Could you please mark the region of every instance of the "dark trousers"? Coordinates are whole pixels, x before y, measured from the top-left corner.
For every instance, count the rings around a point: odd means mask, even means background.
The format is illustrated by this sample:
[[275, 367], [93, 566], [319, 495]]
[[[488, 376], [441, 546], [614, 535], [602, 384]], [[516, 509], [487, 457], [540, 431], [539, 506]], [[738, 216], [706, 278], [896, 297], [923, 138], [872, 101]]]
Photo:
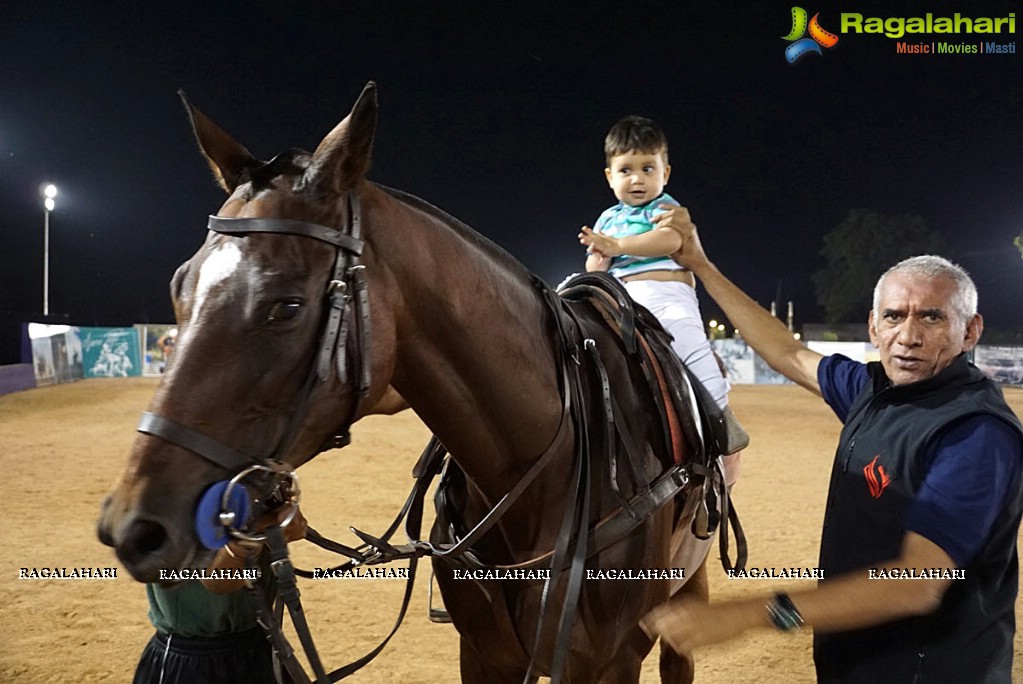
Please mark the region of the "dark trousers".
[[[263, 630], [259, 627], [239, 633], [218, 637], [185, 637], [157, 631], [147, 644], [139, 661], [133, 682], [139, 684], [279, 684], [274, 672], [272, 651]], [[284, 682], [291, 681], [285, 675]]]

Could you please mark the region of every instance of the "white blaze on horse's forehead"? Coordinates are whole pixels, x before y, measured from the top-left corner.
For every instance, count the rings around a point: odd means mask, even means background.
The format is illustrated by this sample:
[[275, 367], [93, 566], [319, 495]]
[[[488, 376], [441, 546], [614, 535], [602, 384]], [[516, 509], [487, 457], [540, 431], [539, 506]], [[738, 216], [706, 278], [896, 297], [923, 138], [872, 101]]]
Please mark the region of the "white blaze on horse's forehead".
[[196, 320], [211, 289], [231, 276], [236, 270], [241, 260], [241, 251], [235, 243], [227, 242], [214, 250], [201, 266], [193, 305], [192, 318]]

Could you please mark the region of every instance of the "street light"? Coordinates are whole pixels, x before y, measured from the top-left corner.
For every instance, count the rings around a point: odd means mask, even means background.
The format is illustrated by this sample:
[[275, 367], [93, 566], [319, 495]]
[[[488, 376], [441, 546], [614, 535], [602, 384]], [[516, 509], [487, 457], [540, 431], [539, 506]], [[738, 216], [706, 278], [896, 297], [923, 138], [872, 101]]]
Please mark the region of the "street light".
[[49, 242], [49, 217], [50, 213], [55, 207], [55, 198], [58, 192], [57, 187], [52, 184], [47, 184], [42, 192], [44, 199], [43, 203], [44, 209], [44, 254], [43, 277], [43, 317], [48, 316], [49, 310], [48, 302]]
[[713, 340], [725, 337], [725, 326], [723, 323], [719, 323], [716, 319], [711, 319], [708, 324], [709, 329], [708, 338]]

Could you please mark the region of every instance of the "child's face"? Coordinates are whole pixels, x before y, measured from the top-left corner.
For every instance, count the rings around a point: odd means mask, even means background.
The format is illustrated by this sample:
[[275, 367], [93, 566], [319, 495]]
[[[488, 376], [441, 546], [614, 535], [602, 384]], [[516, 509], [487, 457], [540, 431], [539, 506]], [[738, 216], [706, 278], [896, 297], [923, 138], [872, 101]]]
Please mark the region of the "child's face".
[[663, 153], [647, 153], [634, 151], [612, 157], [609, 166], [605, 171], [609, 185], [618, 199], [630, 206], [638, 206], [648, 203], [662, 193], [670, 174], [670, 165], [665, 164]]

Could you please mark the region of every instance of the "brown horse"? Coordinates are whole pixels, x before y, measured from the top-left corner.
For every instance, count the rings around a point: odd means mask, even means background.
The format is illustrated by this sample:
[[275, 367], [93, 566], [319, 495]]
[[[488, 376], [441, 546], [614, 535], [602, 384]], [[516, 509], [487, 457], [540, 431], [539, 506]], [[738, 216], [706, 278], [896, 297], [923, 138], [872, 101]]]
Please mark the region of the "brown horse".
[[[609, 462], [596, 460], [583, 470], [583, 488], [591, 493], [583, 528], [622, 513], [622, 502], [664, 471], [667, 446], [654, 396], [617, 335], [588, 304], [575, 304], [570, 324], [559, 323], [542, 286], [512, 257], [472, 230], [424, 202], [366, 181], [377, 116], [376, 87], [369, 83], [348, 116], [310, 153], [294, 150], [263, 163], [189, 105], [199, 146], [229, 198], [211, 222], [205, 243], [174, 275], [171, 288], [179, 330], [175, 352], [151, 405], [150, 422], [135, 441], [126, 470], [103, 507], [98, 533], [138, 581], [156, 581], [159, 569], [203, 565], [211, 554], [199, 545], [192, 523], [197, 501], [210, 484], [223, 479], [238, 453], [254, 461], [272, 459], [297, 467], [317, 453], [326, 438], [347, 427], [395, 388], [449, 451], [465, 476], [459, 524], [473, 525], [546, 455], [554, 455], [497, 522], [473, 547], [474, 555], [494, 567], [543, 557], [557, 546], [569, 492], [580, 471], [573, 455], [580, 440], [603, 446], [615, 437], [585, 434], [566, 417], [563, 359], [568, 338], [576, 367], [587, 343], [600, 351], [608, 382], [615, 390], [614, 410], [637, 446], [618, 470], [631, 469], [640, 479], [615, 486], [608, 480]], [[557, 619], [540, 620], [544, 582], [527, 580], [457, 580], [450, 563], [434, 561], [445, 604], [461, 637], [461, 675], [466, 682], [517, 682], [551, 671]], [[569, 626], [563, 680], [575, 682], [635, 682], [652, 643], [636, 625], [642, 614], [670, 597], [668, 580], [585, 579], [578, 590], [576, 616]], [[587, 570], [663, 569], [672, 567], [671, 539], [679, 505], [663, 505], [586, 559]], [[556, 573], [545, 604], [563, 605], [567, 581]], [[602, 394], [597, 380], [586, 370], [578, 398]], [[586, 402], [578, 415], [593, 418], [606, 412], [600, 401]], [[195, 440], [216, 442], [213, 457]], [[571, 328], [566, 339], [555, 334], [563, 324]]]

